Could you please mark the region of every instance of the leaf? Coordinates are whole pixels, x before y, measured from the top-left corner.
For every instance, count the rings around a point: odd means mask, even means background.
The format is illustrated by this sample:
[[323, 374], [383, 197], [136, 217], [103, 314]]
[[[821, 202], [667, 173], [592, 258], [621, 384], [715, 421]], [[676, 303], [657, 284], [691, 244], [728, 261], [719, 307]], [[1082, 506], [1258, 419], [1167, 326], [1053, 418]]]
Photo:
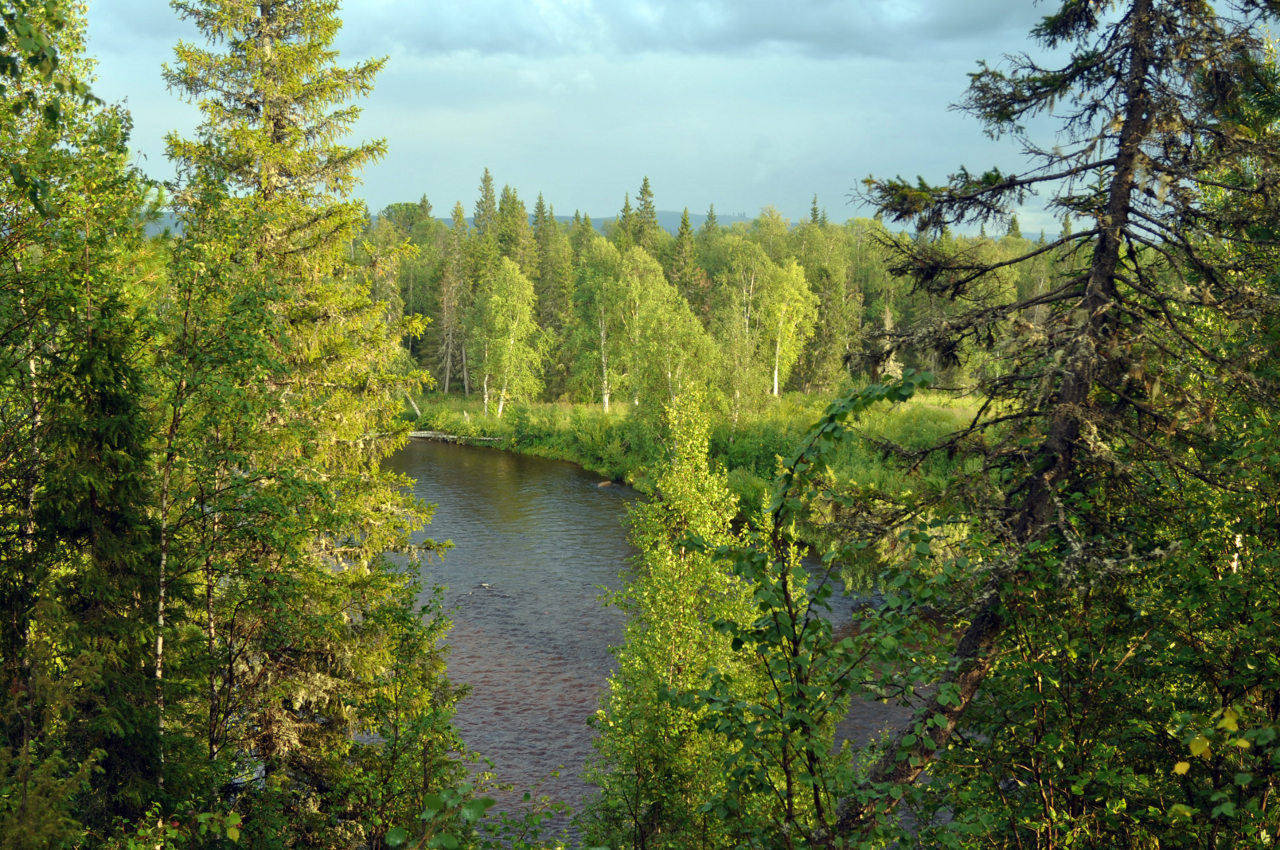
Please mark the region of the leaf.
[[1178, 775], [1183, 775], [1187, 774], [1190, 768], [1190, 763], [1186, 761], [1180, 761], [1173, 767], [1173, 772]]
[[494, 805], [494, 801], [488, 798], [481, 798], [468, 801], [462, 808], [462, 815], [464, 820], [469, 821], [476, 821], [483, 817], [486, 811], [490, 806]]
[[409, 834], [405, 828], [401, 827], [395, 827], [387, 831], [385, 838], [385, 843], [390, 847], [399, 847], [407, 841]]
[[1191, 754], [1194, 756], [1207, 758], [1210, 752], [1210, 741], [1202, 735], [1198, 735], [1190, 742], [1189, 747]]
[[238, 842], [240, 835], [240, 831], [238, 827], [232, 826], [228, 826], [226, 830], [226, 838], [233, 842]]

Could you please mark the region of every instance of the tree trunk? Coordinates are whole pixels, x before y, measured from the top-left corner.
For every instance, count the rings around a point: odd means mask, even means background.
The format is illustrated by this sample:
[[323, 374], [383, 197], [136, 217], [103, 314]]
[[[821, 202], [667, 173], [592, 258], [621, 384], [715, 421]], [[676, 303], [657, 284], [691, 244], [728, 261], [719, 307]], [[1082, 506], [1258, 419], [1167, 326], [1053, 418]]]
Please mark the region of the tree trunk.
[[452, 360], [453, 356], [452, 343], [452, 333], [449, 333], [446, 337], [444, 353], [442, 358], [443, 376], [443, 392], [447, 395], [449, 391], [452, 369]]
[[[1118, 299], [1115, 278], [1123, 243], [1122, 234], [1129, 221], [1141, 144], [1150, 132], [1149, 96], [1143, 84], [1151, 61], [1150, 42], [1153, 37], [1149, 22], [1152, 0], [1136, 0], [1130, 37], [1133, 49], [1124, 89], [1125, 109], [1113, 174], [1108, 189], [1107, 219], [1096, 244], [1081, 306], [1081, 324], [1074, 337], [1074, 351], [1064, 352], [1063, 362], [1070, 365], [1049, 407], [1047, 435], [1037, 451], [1041, 461], [1031, 465], [1039, 470], [1012, 490], [1026, 493], [1011, 523], [1015, 545], [1024, 545], [1041, 537], [1053, 522], [1056, 500], [1055, 485], [1072, 469], [1082, 448], [1080, 416], [1118, 328], [1110, 311]], [[956, 646], [949, 672], [941, 681], [958, 685], [958, 697], [943, 706], [935, 696], [926, 702], [888, 746], [882, 759], [870, 770], [865, 788], [884, 783], [902, 784], [916, 781], [946, 744], [998, 655], [1000, 635], [1005, 626], [999, 586], [1017, 578], [1012, 572], [1000, 572], [987, 583], [974, 618]], [[837, 823], [837, 833], [849, 835], [873, 821], [876, 814], [893, 810], [898, 800], [892, 798], [858, 805], [843, 801]], [[917, 735], [915, 744], [905, 744], [907, 735]]]
[[772, 393], [774, 397], [779, 396], [779, 376], [780, 354], [780, 334], [775, 340], [775, 353], [773, 369], [773, 386]]
[[602, 388], [602, 406], [605, 413], [609, 413], [610, 401], [610, 389], [608, 377], [607, 340], [606, 333], [602, 323], [600, 334], [600, 345]]
[[461, 345], [462, 372], [464, 387], [464, 395], [469, 397], [471, 391], [470, 387], [468, 365], [466, 347]]

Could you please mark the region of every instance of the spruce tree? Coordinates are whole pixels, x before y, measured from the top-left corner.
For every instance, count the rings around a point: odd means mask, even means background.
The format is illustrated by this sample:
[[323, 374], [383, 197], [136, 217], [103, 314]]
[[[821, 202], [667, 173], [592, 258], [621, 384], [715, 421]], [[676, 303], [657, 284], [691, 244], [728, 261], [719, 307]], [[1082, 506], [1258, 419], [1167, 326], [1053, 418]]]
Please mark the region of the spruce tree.
[[512, 187], [504, 186], [500, 195], [494, 227], [500, 256], [512, 259], [527, 278], [536, 276], [538, 260], [537, 255], [537, 246], [530, 226], [528, 213], [524, 203]]
[[664, 234], [659, 224], [654, 197], [649, 178], [644, 176], [637, 198], [638, 205], [636, 209], [632, 228], [635, 244], [643, 248], [653, 256], [659, 256]]
[[553, 207], [546, 207], [543, 215], [535, 226], [534, 237], [537, 246], [538, 272], [535, 283], [537, 292], [537, 321], [546, 334], [552, 355], [547, 358], [546, 387], [550, 396], [555, 397], [564, 391], [571, 364], [567, 347], [561, 344], [565, 341], [572, 318], [574, 287], [573, 252], [568, 235], [555, 219]]
[[480, 193], [475, 205], [473, 219], [473, 225], [479, 234], [487, 234], [497, 217], [497, 197], [494, 186], [494, 182], [490, 170], [485, 167], [479, 189]]
[[589, 216], [575, 211], [574, 222], [569, 234], [570, 243], [576, 258], [580, 257], [585, 247], [590, 244], [594, 237], [598, 234]]
[[624, 196], [624, 203], [614, 223], [612, 231], [609, 235], [618, 247], [619, 251], [624, 252], [636, 244], [637, 229], [634, 212], [628, 192]]
[[473, 225], [473, 237], [468, 244], [468, 277], [475, 282], [487, 274], [491, 274], [498, 266], [502, 253], [499, 237], [498, 214], [498, 203], [492, 176], [488, 168], [485, 168], [479, 189], [480, 193], [474, 208]]
[[[946, 444], [984, 474], [956, 483], [947, 512], [969, 534], [962, 574], [940, 553], [930, 601], [963, 625], [928, 699], [920, 701], [915, 722], [898, 733], [841, 812], [839, 832], [857, 834], [873, 826], [926, 769], [941, 794], [976, 768], [1000, 781], [1030, 762], [1045, 768], [1027, 795], [1002, 796], [998, 787], [931, 804], [952, 811], [968, 830], [988, 818], [990, 839], [1008, 846], [1069, 840], [1053, 821], [1057, 788], [1090, 786], [1070, 799], [1074, 839], [1113, 845], [1219, 842], [1212, 817], [1169, 820], [1166, 802], [1185, 793], [1171, 766], [1184, 745], [1168, 736], [1188, 711], [1209, 715], [1223, 707], [1198, 661], [1185, 665], [1175, 644], [1152, 643], [1143, 665], [1170, 664], [1169, 690], [1139, 688], [1122, 670], [1135, 647], [1164, 626], [1146, 616], [1151, 588], [1184, 576], [1173, 550], [1194, 542], [1167, 522], [1191, 492], [1226, 494], [1234, 485], [1231, 467], [1203, 468], [1205, 423], [1186, 411], [1201, 409], [1220, 385], [1248, 397], [1261, 388], [1237, 361], [1215, 355], [1220, 331], [1267, 307], [1254, 282], [1272, 273], [1256, 223], [1280, 175], [1280, 138], [1245, 125], [1241, 103], [1251, 91], [1276, 96], [1261, 33], [1280, 16], [1276, 3], [1242, 0], [1225, 13], [1183, 0], [1126, 0], [1122, 2], [1061, 2], [1032, 32], [1062, 62], [1050, 68], [1018, 56], [1004, 70], [981, 65], [964, 105], [996, 134], [1014, 134], [1033, 157], [1026, 174], [959, 172], [943, 187], [892, 179], [868, 183], [869, 198], [888, 216], [929, 231], [1005, 218], [1032, 188], [1047, 188], [1052, 207], [1086, 224], [1019, 257], [989, 262], [941, 243], [899, 240], [896, 267], [928, 294], [978, 303], [942, 321], [901, 330], [900, 341], [956, 357], [965, 347], [1008, 334], [998, 359], [973, 389], [988, 400], [972, 426]], [[1021, 299], [992, 284], [997, 269], [1032, 260], [1045, 251], [1066, 251], [1066, 270], [1044, 291]], [[1038, 146], [1022, 133], [1025, 121], [1053, 110], [1065, 123], [1052, 148]], [[1047, 757], [1040, 744], [1049, 738], [1064, 746]], [[1042, 680], [1055, 682], [1052, 690], [1024, 690]], [[1073, 745], [1086, 728], [1091, 742]]]
[[[381, 59], [346, 68], [336, 65], [337, 3], [320, 0], [296, 2], [193, 0], [173, 4], [211, 42], [208, 48], [181, 42], [166, 79], [198, 104], [204, 119], [194, 139], [170, 137], [169, 148], [183, 178], [176, 200], [185, 230], [177, 248], [167, 333], [160, 543], [172, 583], [173, 617], [203, 631], [180, 672], [205, 678], [199, 687], [185, 687], [174, 717], [201, 730], [209, 765], [197, 773], [215, 785], [258, 769], [267, 780], [246, 800], [259, 836], [292, 834], [300, 844], [326, 844], [368, 793], [400, 794], [406, 786], [373, 779], [352, 745], [359, 735], [375, 735], [382, 720], [378, 674], [392, 649], [425, 625], [400, 616], [413, 601], [408, 578], [383, 560], [383, 551], [404, 549], [422, 514], [380, 462], [397, 443], [393, 419], [425, 376], [407, 369], [398, 340], [413, 328], [392, 325], [351, 261], [348, 246], [367, 218], [362, 204], [348, 196], [362, 167], [383, 154], [383, 143], [341, 143], [360, 111], [346, 102], [369, 91]], [[442, 773], [413, 785], [419, 795], [452, 778]], [[440, 763], [424, 739], [423, 765]]]
[[535, 231], [546, 224], [550, 213], [542, 192], [539, 192], [535, 204], [533, 215], [533, 227]]
[[667, 273], [668, 279], [704, 323], [708, 320], [710, 307], [709, 300], [709, 279], [698, 263], [696, 246], [688, 208], [682, 210], [681, 221], [676, 234]]
[[714, 204], [710, 204], [704, 222], [701, 229], [703, 233], [711, 234], [716, 232], [719, 227], [715, 211]]

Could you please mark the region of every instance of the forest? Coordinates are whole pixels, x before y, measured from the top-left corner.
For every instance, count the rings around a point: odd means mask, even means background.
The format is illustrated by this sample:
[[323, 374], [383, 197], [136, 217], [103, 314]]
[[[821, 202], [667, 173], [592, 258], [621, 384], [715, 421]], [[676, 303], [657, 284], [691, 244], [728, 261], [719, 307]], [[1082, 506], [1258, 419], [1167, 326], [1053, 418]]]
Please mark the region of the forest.
[[[4, 0], [0, 11], [0, 663], [0, 846], [16, 848], [472, 848], [1273, 847], [1280, 829], [1280, 459], [1280, 67], [1267, 29], [1280, 23], [1278, 0], [1054, 0], [1030, 35], [1044, 52], [977, 64], [961, 109], [1024, 156], [1023, 171], [959, 169], [939, 182], [875, 176], [853, 186], [859, 213], [839, 224], [818, 201], [794, 223], [768, 206], [754, 219], [720, 224], [713, 209], [666, 230], [648, 177], [610, 220], [561, 215], [539, 194], [532, 207], [485, 169], [473, 204], [440, 217], [425, 196], [371, 214], [358, 194], [361, 174], [387, 154], [383, 140], [352, 140], [352, 129], [386, 59], [342, 62], [338, 0], [172, 0], [172, 11], [201, 37], [175, 44], [164, 82], [200, 113], [198, 128], [166, 138], [174, 179], [149, 178], [130, 152], [130, 112], [96, 96], [83, 7], [67, 0]], [[502, 449], [568, 458], [641, 490], [627, 520], [635, 554], [611, 600], [626, 619], [592, 727], [591, 796], [564, 830], [541, 804], [506, 812], [456, 729], [468, 689], [449, 677], [450, 614], [419, 568], [451, 555], [446, 542], [417, 537], [433, 512], [386, 463], [415, 430], [499, 440]], [[840, 719], [863, 704], [894, 706], [904, 719], [869, 742], [836, 741]], [[1049, 211], [1056, 232], [1022, 233], [1018, 210]], [[831, 601], [852, 592], [864, 601], [838, 618]]]
[[[752, 221], [720, 226], [712, 205], [695, 231], [687, 207], [674, 234], [662, 229], [648, 177], [640, 185], [634, 209], [628, 195], [619, 213], [599, 229], [581, 212], [562, 222], [540, 193], [531, 214], [512, 186], [496, 192], [492, 175], [485, 170], [471, 218], [457, 201], [448, 224], [434, 217], [429, 199], [391, 205], [376, 216], [360, 237], [365, 250], [357, 262], [368, 269], [398, 245], [410, 247], [394, 266], [381, 265], [385, 281], [379, 298], [398, 314], [429, 319], [426, 332], [405, 341], [407, 352], [433, 375], [439, 392], [477, 396], [499, 418], [508, 405], [541, 401], [596, 403], [606, 412], [619, 401], [653, 415], [694, 386], [714, 393], [724, 415], [735, 421], [781, 392], [832, 393], [854, 375], [900, 375], [903, 367], [939, 369], [935, 353], [921, 346], [892, 349], [883, 342], [886, 333], [921, 320], [931, 308], [903, 276], [890, 272], [895, 239], [922, 239], [942, 250], [965, 250], [996, 264], [1045, 245], [1045, 235], [1024, 240], [1015, 214], [996, 237], [954, 237], [947, 231], [906, 236], [889, 232], [881, 220], [852, 219], [842, 225], [831, 223], [815, 195], [809, 219], [794, 225], [770, 207]], [[1054, 257], [1052, 249], [999, 275], [999, 284], [1021, 297], [1046, 289]], [[963, 359], [968, 372], [982, 367], [977, 349]]]

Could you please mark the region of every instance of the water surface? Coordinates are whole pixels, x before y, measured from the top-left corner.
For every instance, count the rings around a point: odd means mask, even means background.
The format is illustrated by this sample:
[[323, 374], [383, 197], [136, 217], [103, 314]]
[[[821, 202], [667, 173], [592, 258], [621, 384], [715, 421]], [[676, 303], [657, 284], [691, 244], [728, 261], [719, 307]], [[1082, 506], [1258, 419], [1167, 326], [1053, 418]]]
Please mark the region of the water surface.
[[[597, 707], [613, 662], [607, 647], [621, 642], [623, 619], [618, 610], [601, 605], [602, 588], [616, 589], [632, 551], [626, 539], [625, 506], [636, 494], [628, 488], [600, 485], [600, 479], [571, 464], [474, 447], [415, 440], [390, 459], [389, 467], [414, 479], [414, 494], [437, 506], [432, 522], [418, 535], [454, 543], [443, 559], [424, 564], [425, 583], [445, 585], [445, 607], [453, 622], [447, 668], [452, 681], [471, 685], [471, 694], [458, 706], [456, 724], [465, 744], [491, 760], [498, 780], [579, 806], [590, 791], [578, 776], [592, 749], [587, 719]], [[558, 779], [549, 775], [563, 765]]]
[[[445, 607], [453, 623], [447, 667], [452, 681], [471, 685], [472, 693], [459, 705], [455, 722], [466, 745], [492, 761], [497, 780], [515, 785], [516, 793], [495, 795], [509, 812], [527, 789], [580, 808], [591, 792], [579, 774], [593, 751], [587, 720], [596, 709], [614, 663], [608, 648], [621, 642], [623, 619], [619, 611], [601, 604], [602, 588], [617, 589], [633, 551], [626, 539], [625, 506], [638, 495], [628, 488], [600, 485], [599, 478], [571, 464], [474, 447], [415, 440], [390, 459], [389, 466], [413, 479], [415, 495], [436, 505], [434, 519], [418, 536], [453, 541], [442, 562], [434, 559], [424, 565], [426, 585], [445, 585]], [[837, 739], [862, 744], [908, 717], [904, 709], [875, 702], [856, 702], [837, 730]], [[846, 624], [858, 597], [836, 596], [830, 617]]]

